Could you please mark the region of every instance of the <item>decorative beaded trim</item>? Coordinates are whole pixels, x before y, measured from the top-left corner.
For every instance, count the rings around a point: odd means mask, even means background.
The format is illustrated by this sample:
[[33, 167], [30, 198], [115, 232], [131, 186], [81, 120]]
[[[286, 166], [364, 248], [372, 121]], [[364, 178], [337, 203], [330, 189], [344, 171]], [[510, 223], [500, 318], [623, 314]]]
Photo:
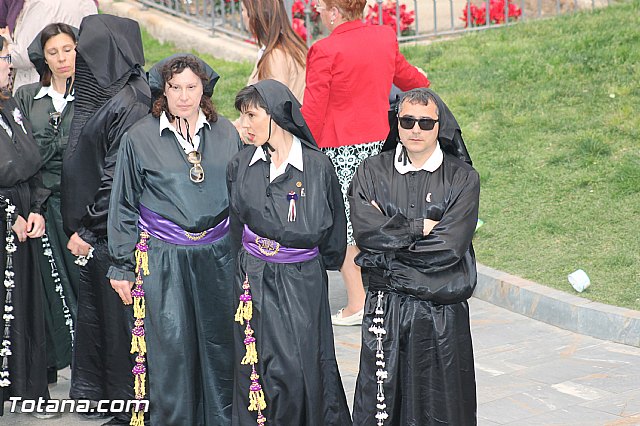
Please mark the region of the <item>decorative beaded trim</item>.
[[12, 297], [13, 288], [15, 287], [13, 265], [13, 254], [17, 249], [12, 231], [13, 222], [12, 217], [15, 212], [15, 207], [8, 198], [0, 197], [0, 205], [6, 205], [5, 209], [6, 217], [6, 235], [5, 239], [6, 259], [6, 263], [4, 275], [4, 285], [6, 292], [3, 315], [4, 325], [4, 329], [2, 337], [2, 344], [0, 348], [1, 365], [0, 366], [0, 387], [7, 387], [11, 384], [8, 364], [9, 358], [12, 354], [11, 349], [11, 321], [15, 318], [13, 314]]
[[259, 381], [259, 376], [256, 370], [256, 366], [258, 362], [258, 356], [256, 346], [256, 339], [254, 336], [254, 331], [251, 327], [250, 322], [253, 313], [252, 304], [252, 297], [248, 275], [246, 275], [243, 285], [244, 294], [239, 296], [239, 305], [236, 312], [234, 320], [240, 324], [245, 326], [245, 337], [244, 341], [246, 352], [241, 362], [242, 365], [251, 365], [252, 371], [250, 376], [251, 382], [249, 389], [249, 402], [248, 411], [257, 411], [257, 425], [262, 426], [268, 421], [262, 412], [267, 406], [265, 401], [263, 389]]
[[[133, 306], [135, 322], [132, 331], [131, 349], [130, 354], [137, 353], [132, 371], [134, 378], [134, 388], [135, 398], [139, 400], [145, 399], [146, 391], [145, 387], [146, 375], [145, 356], [147, 352], [144, 324], [144, 319], [146, 315], [145, 293], [143, 287], [143, 275], [149, 275], [148, 258], [148, 246], [149, 234], [145, 231], [140, 232], [140, 239], [136, 247], [135, 255], [136, 261], [136, 279], [134, 287], [131, 292], [133, 299], [134, 306]], [[137, 407], [138, 411], [134, 408], [129, 426], [144, 426], [144, 407]]]
[[61, 301], [65, 320], [65, 324], [69, 327], [69, 331], [71, 336], [71, 343], [73, 347], [75, 336], [75, 332], [71, 312], [67, 304], [58, 270], [53, 254], [52, 248], [47, 234], [45, 233], [42, 237], [42, 246], [44, 255], [47, 257], [50, 264], [51, 272], [51, 277], [53, 278], [55, 286], [55, 290], [58, 294]]
[[389, 417], [386, 411], [386, 407], [384, 391], [384, 382], [389, 373], [385, 370], [386, 364], [384, 360], [383, 337], [386, 333], [384, 326], [384, 316], [383, 304], [384, 292], [378, 290], [375, 312], [375, 316], [373, 319], [373, 325], [369, 326], [369, 331], [375, 334], [377, 342], [376, 353], [376, 363], [377, 369], [376, 373], [377, 389], [376, 397], [377, 401], [376, 405], [377, 411], [376, 416], [377, 422], [377, 426], [383, 426], [385, 421]]

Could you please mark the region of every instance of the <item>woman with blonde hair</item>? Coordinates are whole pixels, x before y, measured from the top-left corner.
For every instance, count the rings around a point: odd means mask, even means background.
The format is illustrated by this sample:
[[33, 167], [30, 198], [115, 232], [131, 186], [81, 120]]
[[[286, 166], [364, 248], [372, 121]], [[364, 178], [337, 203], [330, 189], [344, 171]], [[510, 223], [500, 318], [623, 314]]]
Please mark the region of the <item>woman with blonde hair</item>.
[[307, 48], [303, 41], [294, 31], [288, 18], [284, 4], [282, 0], [242, 0], [242, 13], [244, 25], [254, 37], [260, 48], [256, 64], [247, 84], [250, 85], [265, 79], [275, 79], [286, 85], [302, 104], [305, 87], [305, 67]]

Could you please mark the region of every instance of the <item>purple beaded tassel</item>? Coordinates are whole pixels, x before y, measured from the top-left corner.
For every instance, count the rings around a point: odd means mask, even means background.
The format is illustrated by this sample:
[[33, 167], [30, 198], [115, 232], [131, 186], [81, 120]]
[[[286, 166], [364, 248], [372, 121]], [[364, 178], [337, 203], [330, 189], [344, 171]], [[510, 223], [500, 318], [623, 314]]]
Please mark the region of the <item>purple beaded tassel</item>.
[[373, 319], [373, 325], [369, 326], [369, 331], [375, 334], [377, 342], [376, 353], [376, 363], [377, 369], [376, 373], [377, 389], [376, 397], [377, 401], [376, 405], [377, 411], [376, 416], [377, 422], [377, 426], [383, 426], [385, 421], [389, 417], [386, 411], [386, 407], [384, 391], [384, 382], [388, 374], [385, 367], [383, 344], [383, 336], [387, 334], [384, 325], [384, 317], [383, 302], [384, 292], [379, 291], [377, 297], [378, 297], [375, 310], [375, 316]]
[[[149, 275], [148, 258], [148, 247], [147, 242], [150, 236], [146, 231], [142, 231], [140, 235], [140, 240], [136, 247], [135, 257], [136, 259], [136, 279], [134, 287], [131, 292], [134, 304], [134, 316], [135, 320], [132, 332], [131, 348], [130, 353], [137, 353], [135, 360], [136, 363], [132, 370], [134, 377], [134, 392], [136, 400], [143, 400], [146, 394], [145, 384], [146, 378], [145, 356], [147, 351], [144, 326], [144, 320], [146, 313], [146, 309], [143, 286], [143, 275]], [[130, 426], [144, 426], [144, 411], [146, 407], [140, 403], [133, 411]]]
[[267, 420], [262, 412], [267, 406], [265, 401], [263, 389], [259, 382], [259, 376], [256, 370], [256, 366], [258, 362], [258, 356], [256, 346], [256, 340], [254, 336], [254, 331], [250, 324], [253, 312], [252, 305], [252, 298], [248, 276], [245, 276], [245, 280], [243, 284], [244, 293], [240, 295], [239, 300], [240, 301], [235, 316], [235, 321], [245, 326], [245, 337], [244, 341], [246, 352], [241, 362], [242, 365], [251, 365], [252, 371], [250, 378], [251, 382], [249, 390], [249, 402], [248, 411], [257, 411], [257, 424], [261, 426], [265, 424]]

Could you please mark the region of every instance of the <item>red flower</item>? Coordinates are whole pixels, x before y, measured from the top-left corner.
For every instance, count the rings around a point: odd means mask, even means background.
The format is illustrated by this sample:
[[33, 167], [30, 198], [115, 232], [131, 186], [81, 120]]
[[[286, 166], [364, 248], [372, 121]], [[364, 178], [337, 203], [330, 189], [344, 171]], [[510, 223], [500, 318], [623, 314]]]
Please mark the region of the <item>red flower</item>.
[[[470, 4], [470, 7], [465, 7], [460, 18], [465, 23], [465, 27], [471, 26], [473, 27], [486, 25], [486, 3], [483, 2], [480, 7]], [[489, 19], [492, 24], [501, 24], [505, 22], [505, 0], [490, 0], [489, 7]], [[522, 12], [520, 8], [509, 0], [507, 0], [507, 15], [510, 21], [516, 20], [521, 16]], [[470, 14], [471, 22], [467, 22], [468, 16]]]
[[292, 18], [292, 26], [294, 31], [305, 41], [307, 40], [307, 30], [305, 26], [305, 22], [303, 19], [297, 18]]
[[[382, 5], [382, 24], [390, 26], [397, 32], [396, 13], [396, 2], [393, 0], [386, 0]], [[400, 18], [399, 20], [400, 24], [400, 33], [403, 34], [410, 30], [410, 26], [415, 20], [415, 11], [407, 12], [405, 3], [399, 6]], [[375, 25], [379, 24], [379, 7], [377, 3], [374, 6], [369, 5], [365, 21]]]

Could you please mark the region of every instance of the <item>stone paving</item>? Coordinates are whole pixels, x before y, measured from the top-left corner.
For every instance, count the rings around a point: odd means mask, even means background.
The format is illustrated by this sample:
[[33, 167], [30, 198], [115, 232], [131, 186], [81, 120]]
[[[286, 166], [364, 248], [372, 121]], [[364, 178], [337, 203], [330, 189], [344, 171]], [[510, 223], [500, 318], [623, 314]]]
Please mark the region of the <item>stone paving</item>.
[[[472, 297], [470, 304], [476, 368], [478, 401], [478, 424], [482, 426], [503, 425], [532, 426], [536, 425], [581, 426], [601, 425], [616, 426], [640, 425], [640, 348], [610, 342], [570, 332], [509, 311]], [[360, 327], [334, 327], [337, 355], [348, 401], [352, 404], [359, 359]], [[8, 413], [9, 404], [5, 404], [5, 417], [0, 418], [0, 424], [9, 426], [18, 425], [98, 425], [105, 421], [85, 421], [73, 414], [65, 414], [57, 419], [39, 420], [29, 415]], [[345, 303], [345, 293], [339, 273], [330, 273], [330, 302], [332, 311], [337, 311]], [[65, 398], [69, 389], [69, 369], [60, 371], [58, 384], [50, 389], [52, 398]]]

